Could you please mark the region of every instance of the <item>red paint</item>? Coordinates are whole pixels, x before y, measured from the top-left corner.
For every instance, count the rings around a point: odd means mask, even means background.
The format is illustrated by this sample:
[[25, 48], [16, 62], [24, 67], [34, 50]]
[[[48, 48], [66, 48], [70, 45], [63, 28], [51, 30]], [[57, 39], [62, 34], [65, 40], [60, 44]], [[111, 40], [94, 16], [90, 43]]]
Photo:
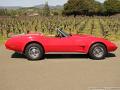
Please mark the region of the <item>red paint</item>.
[[67, 37], [60, 38], [52, 37], [47, 37], [41, 34], [25, 34], [21, 35], [18, 35], [11, 38], [7, 40], [7, 43], [6, 41], [5, 45], [7, 49], [22, 53], [23, 53], [25, 46], [29, 43], [35, 41], [33, 42], [37, 42], [39, 43], [44, 47], [45, 53], [52, 52], [76, 52], [85, 53], [87, 54], [92, 44], [99, 42], [99, 43], [103, 43], [107, 48], [108, 52], [111, 52], [116, 50], [117, 48], [117, 46], [109, 41], [102, 38], [98, 38], [90, 35], [75, 35]]

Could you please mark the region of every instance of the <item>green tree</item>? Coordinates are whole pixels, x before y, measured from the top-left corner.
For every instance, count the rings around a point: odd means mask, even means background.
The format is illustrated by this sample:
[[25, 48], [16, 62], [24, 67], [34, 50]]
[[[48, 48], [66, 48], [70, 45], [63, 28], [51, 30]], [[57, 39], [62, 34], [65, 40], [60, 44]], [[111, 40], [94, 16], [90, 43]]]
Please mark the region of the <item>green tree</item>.
[[120, 0], [106, 0], [104, 3], [105, 10], [107, 14], [111, 14], [120, 13]]
[[101, 14], [103, 11], [103, 5], [99, 2], [95, 1], [94, 3], [94, 7], [93, 10], [94, 8], [94, 13], [97, 14]]
[[[94, 1], [96, 0], [68, 0], [68, 2], [64, 5], [64, 9], [63, 13], [66, 14], [87, 14], [94, 13], [95, 9], [95, 4], [97, 8], [100, 4], [97, 4], [99, 3]], [[97, 9], [96, 11], [98, 11]]]

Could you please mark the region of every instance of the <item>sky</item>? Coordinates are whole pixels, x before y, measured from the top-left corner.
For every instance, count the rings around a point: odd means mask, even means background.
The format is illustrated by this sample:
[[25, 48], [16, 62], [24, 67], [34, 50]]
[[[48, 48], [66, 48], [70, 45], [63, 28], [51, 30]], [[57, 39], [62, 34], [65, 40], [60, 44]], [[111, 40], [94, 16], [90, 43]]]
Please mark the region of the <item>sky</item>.
[[[58, 5], [62, 5], [68, 1], [68, 0], [0, 0], [0, 6], [18, 6], [27, 7], [31, 7], [37, 5], [43, 4], [46, 2], [44, 1], [48, 1], [49, 5], [55, 6]], [[98, 0], [96, 1], [104, 2], [104, 0]]]

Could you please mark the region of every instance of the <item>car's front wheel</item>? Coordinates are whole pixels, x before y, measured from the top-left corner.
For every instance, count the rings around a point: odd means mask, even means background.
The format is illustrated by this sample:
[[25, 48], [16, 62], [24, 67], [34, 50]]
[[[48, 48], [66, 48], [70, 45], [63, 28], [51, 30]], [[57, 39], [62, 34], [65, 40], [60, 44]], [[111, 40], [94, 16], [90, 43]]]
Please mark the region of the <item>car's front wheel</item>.
[[107, 50], [105, 46], [104, 45], [100, 43], [97, 43], [93, 45], [92, 46], [89, 51], [89, 55], [91, 59], [98, 60], [104, 59], [105, 58], [107, 54]]
[[43, 59], [44, 55], [44, 53], [43, 49], [39, 44], [33, 43], [31, 44], [30, 44], [26, 47], [25, 52], [26, 57], [30, 60], [39, 60]]

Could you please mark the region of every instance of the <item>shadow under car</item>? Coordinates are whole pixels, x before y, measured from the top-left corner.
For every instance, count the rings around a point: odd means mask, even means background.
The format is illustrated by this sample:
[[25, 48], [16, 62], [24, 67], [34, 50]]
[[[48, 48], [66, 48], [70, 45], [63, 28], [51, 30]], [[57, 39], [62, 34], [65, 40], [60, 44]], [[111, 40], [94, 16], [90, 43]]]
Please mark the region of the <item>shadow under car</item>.
[[[75, 59], [73, 58], [78, 59], [82, 59], [80, 58], [84, 59], [82, 58], [86, 59], [90, 57], [89, 56], [85, 54], [45, 54], [45, 59], [65, 59], [70, 58]], [[22, 58], [26, 59], [25, 55], [24, 55], [16, 52], [12, 54], [11, 57], [12, 58]], [[116, 57], [116, 55], [112, 53], [108, 53], [107, 58], [114, 57]]]

